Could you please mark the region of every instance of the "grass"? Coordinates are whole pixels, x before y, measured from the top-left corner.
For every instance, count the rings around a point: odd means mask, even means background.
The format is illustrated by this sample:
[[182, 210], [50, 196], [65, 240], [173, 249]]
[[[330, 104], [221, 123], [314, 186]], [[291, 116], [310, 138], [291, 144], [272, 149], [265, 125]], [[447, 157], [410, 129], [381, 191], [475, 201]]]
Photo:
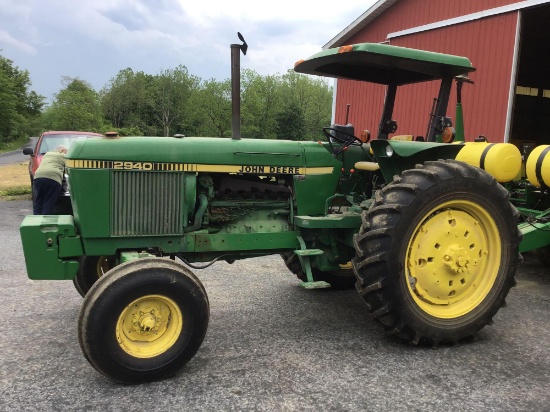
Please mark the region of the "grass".
[[31, 199], [31, 188], [28, 170], [28, 162], [18, 163], [20, 164], [6, 165], [0, 165], [0, 197], [4, 200], [27, 199]]
[[[12, 165], [0, 165], [0, 199], [5, 200], [14, 200], [31, 199], [31, 188], [28, 170], [28, 162], [26, 161], [21, 163]], [[8, 143], [0, 142], [0, 153], [8, 152], [20, 149], [30, 140], [26, 137]]]
[[14, 141], [8, 142], [10, 143], [0, 142], [0, 153], [3, 153], [12, 151], [20, 149], [26, 144], [30, 141], [28, 137], [23, 137]]
[[29, 187], [13, 187], [0, 191], [4, 197], [5, 196], [13, 196], [26, 195], [31, 194], [31, 188]]

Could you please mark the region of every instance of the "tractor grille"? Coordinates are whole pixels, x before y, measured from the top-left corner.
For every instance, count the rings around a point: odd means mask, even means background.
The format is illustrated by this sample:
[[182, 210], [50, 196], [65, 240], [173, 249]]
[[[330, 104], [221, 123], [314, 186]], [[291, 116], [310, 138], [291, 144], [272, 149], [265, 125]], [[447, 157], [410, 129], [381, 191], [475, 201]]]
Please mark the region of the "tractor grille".
[[112, 171], [111, 198], [111, 208], [112, 236], [140, 236], [159, 235], [182, 234], [182, 187], [183, 173], [124, 171]]

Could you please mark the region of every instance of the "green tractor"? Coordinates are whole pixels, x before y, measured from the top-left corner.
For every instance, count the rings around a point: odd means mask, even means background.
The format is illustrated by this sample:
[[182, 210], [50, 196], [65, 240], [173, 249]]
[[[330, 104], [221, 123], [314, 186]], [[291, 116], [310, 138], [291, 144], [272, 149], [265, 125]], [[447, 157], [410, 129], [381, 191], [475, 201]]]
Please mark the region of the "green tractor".
[[[159, 379], [176, 373], [196, 354], [204, 338], [209, 320], [209, 304], [205, 288], [189, 268], [201, 269], [215, 262], [278, 254], [306, 288], [355, 287], [366, 304], [366, 312], [394, 336], [410, 343], [434, 346], [459, 342], [491, 323], [514, 283], [522, 234], [518, 228], [519, 214], [505, 185], [515, 177], [521, 158], [508, 144], [491, 145], [486, 142], [463, 144], [464, 136], [455, 134], [446, 113], [451, 88], [458, 77], [475, 70], [467, 58], [377, 44], [360, 44], [324, 51], [296, 64], [296, 72], [379, 83], [388, 87], [377, 138], [369, 142], [367, 132], [357, 137], [352, 125], [333, 125], [323, 130], [326, 140], [320, 142], [240, 139], [238, 93], [234, 95], [233, 138], [223, 139], [192, 137], [130, 137], [89, 139], [75, 143], [65, 157], [74, 215], [26, 216], [20, 228], [28, 275], [32, 279], [72, 279], [83, 300], [77, 332], [83, 353], [93, 367], [116, 382], [138, 382]], [[398, 124], [391, 118], [398, 86], [433, 80], [441, 81], [441, 89], [429, 118], [428, 133], [421, 142], [391, 138]], [[239, 57], [246, 45], [232, 45], [233, 90], [239, 90]], [[507, 158], [495, 163], [494, 156]]]

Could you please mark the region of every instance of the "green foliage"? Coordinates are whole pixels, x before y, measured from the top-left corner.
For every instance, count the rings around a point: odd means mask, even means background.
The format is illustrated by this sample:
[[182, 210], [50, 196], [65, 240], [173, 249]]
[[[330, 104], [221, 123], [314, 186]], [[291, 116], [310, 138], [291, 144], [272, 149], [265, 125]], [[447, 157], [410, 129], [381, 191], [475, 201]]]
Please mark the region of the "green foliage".
[[[0, 56], [0, 143], [12, 141], [21, 136], [37, 135], [43, 130], [76, 130], [101, 132], [116, 130], [121, 136], [130, 135], [167, 136], [178, 133], [190, 136], [231, 137], [231, 79], [220, 81], [212, 79], [205, 81], [189, 73], [184, 65], [152, 75], [126, 68], [117, 73], [101, 91], [97, 92], [83, 79], [66, 77], [62, 79], [62, 88], [56, 95], [50, 106], [43, 110], [43, 97], [29, 90], [29, 73], [14, 67], [11, 61]], [[330, 124], [332, 98], [332, 88], [322, 79], [316, 79], [290, 71], [283, 75], [261, 75], [252, 70], [243, 70], [241, 78], [241, 134], [244, 138], [310, 140], [318, 139], [322, 127]]]
[[181, 65], [172, 70], [164, 70], [158, 75], [152, 83], [151, 93], [152, 103], [152, 110], [157, 122], [162, 128], [162, 136], [169, 136], [171, 126], [176, 126], [178, 133], [186, 129], [186, 124], [189, 120], [187, 119], [188, 103], [192, 95], [197, 89], [200, 82], [199, 78], [195, 76], [189, 75], [187, 68]]
[[8, 142], [0, 142], [0, 153], [2, 153], [17, 150], [19, 149], [26, 144], [29, 140], [28, 136], [24, 136], [13, 140], [12, 140]]
[[98, 131], [103, 131], [107, 126], [102, 110], [98, 93], [94, 91], [90, 85], [86, 82], [77, 78], [66, 78], [62, 79], [66, 87], [55, 95], [55, 100], [50, 107], [47, 108], [43, 116], [43, 123], [46, 129], [55, 130]]
[[231, 80], [219, 81], [212, 79], [202, 83], [190, 98], [188, 106], [189, 108], [189, 118], [190, 122], [189, 126], [188, 135], [219, 137], [231, 137]]
[[14, 187], [3, 189], [5, 190], [0, 190], [0, 197], [8, 198], [13, 196], [30, 195], [31, 193], [31, 187], [29, 186], [16, 186], [18, 187]]
[[12, 88], [12, 84], [9, 77], [2, 71], [0, 71], [0, 136], [2, 136], [4, 141], [9, 141], [12, 137], [12, 132], [16, 127], [17, 124], [20, 120], [21, 116], [16, 109], [16, 102], [14, 98], [14, 94]]
[[138, 134], [167, 136], [176, 133], [185, 133], [192, 123], [191, 116], [193, 110], [189, 108], [188, 102], [196, 91], [201, 79], [189, 74], [185, 66], [180, 65], [174, 69], [163, 70], [159, 75], [153, 76], [140, 72], [135, 73], [129, 68], [120, 71], [101, 92], [101, 102], [105, 118], [116, 128], [132, 128], [140, 133]]
[[283, 102], [281, 92], [281, 86], [282, 84], [280, 76], [262, 76], [251, 70], [244, 70], [242, 76], [242, 110], [242, 135], [251, 138], [261, 138], [274, 139], [276, 136], [276, 115], [281, 109]]
[[118, 128], [117, 130], [120, 136], [143, 136], [143, 134], [139, 128], [137, 127], [125, 127], [121, 128]]
[[142, 72], [133, 72], [131, 68], [126, 68], [118, 73], [100, 93], [101, 102], [105, 118], [110, 122], [113, 127], [118, 129], [129, 128], [140, 132], [135, 134], [143, 134], [154, 135], [158, 134], [152, 112], [152, 102], [149, 91], [155, 76], [148, 75]]
[[38, 130], [36, 120], [39, 116], [44, 104], [44, 98], [33, 91], [29, 90], [31, 83], [28, 71], [20, 69], [13, 65], [12, 61], [0, 55], [0, 143], [8, 143], [21, 137], [36, 134]]
[[292, 101], [300, 108], [303, 114], [305, 123], [304, 128], [304, 136], [299, 140], [316, 140], [319, 138], [322, 128], [330, 125], [332, 101], [332, 89], [328, 84], [325, 79], [319, 78], [314, 78], [289, 70], [283, 77], [282, 93], [284, 101], [288, 102]]
[[306, 123], [303, 112], [296, 102], [291, 101], [276, 117], [276, 135], [277, 139], [299, 140], [303, 140]]
[[[134, 72], [129, 68], [120, 71], [100, 93], [104, 116], [123, 135], [120, 128], [135, 128], [144, 135], [172, 135], [178, 133], [190, 136], [231, 137], [231, 83], [229, 79], [221, 81], [212, 79], [205, 81], [189, 74], [184, 65], [171, 70], [165, 70], [154, 76]], [[330, 124], [332, 89], [326, 82], [290, 71], [286, 74], [262, 76], [252, 70], [243, 70], [241, 80], [241, 135], [246, 138], [256, 138], [277, 139], [287, 133], [287, 138], [298, 140], [313, 140], [318, 138], [321, 128]], [[295, 122], [284, 128], [283, 118]]]
[[[295, 140], [314, 140], [318, 138], [321, 128], [330, 124], [332, 97], [332, 89], [323, 79], [313, 79], [308, 76], [296, 73], [290, 69], [284, 76], [261, 76], [250, 70], [244, 70], [242, 78], [242, 135], [251, 138], [283, 138], [286, 132], [288, 138]], [[285, 126], [284, 119], [293, 123]]]

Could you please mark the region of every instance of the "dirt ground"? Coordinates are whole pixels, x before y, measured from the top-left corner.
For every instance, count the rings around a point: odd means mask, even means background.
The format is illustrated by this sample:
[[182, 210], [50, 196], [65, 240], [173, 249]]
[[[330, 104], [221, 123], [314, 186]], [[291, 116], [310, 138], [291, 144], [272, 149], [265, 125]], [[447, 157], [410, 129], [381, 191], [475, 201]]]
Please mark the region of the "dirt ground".
[[10, 188], [17, 187], [30, 187], [30, 183], [28, 171], [28, 162], [17, 163], [19, 164], [7, 165], [0, 165], [0, 191]]

